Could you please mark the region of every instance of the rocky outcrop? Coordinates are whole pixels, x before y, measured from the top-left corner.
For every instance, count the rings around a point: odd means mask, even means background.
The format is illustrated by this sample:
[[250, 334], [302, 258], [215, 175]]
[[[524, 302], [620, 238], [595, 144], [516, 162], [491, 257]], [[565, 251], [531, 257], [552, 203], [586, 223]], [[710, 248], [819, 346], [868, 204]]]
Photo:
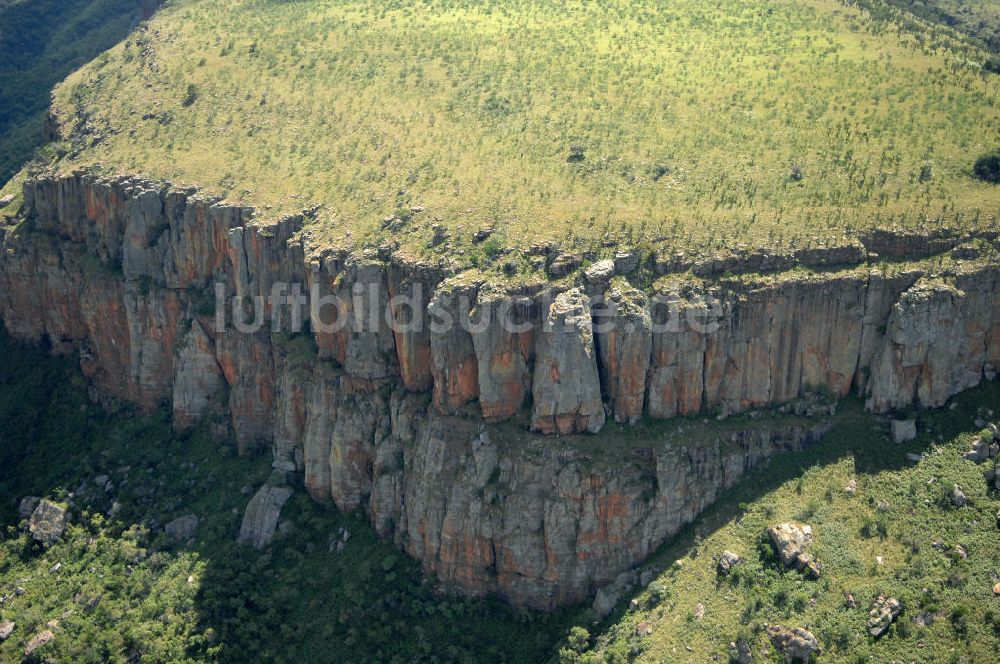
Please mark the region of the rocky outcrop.
[[282, 508], [292, 494], [292, 490], [287, 487], [264, 485], [255, 494], [247, 505], [238, 538], [239, 543], [259, 548], [263, 548], [271, 542], [277, 528]]
[[781, 655], [786, 662], [805, 664], [812, 661], [813, 656], [820, 653], [821, 649], [818, 639], [808, 630], [801, 628], [791, 628], [780, 625], [773, 625], [768, 628], [768, 637], [776, 651]]
[[[832, 399], [856, 391], [877, 411], [937, 405], [1000, 367], [1000, 269], [984, 243], [973, 261], [872, 264], [860, 240], [764, 259], [739, 252], [721, 261], [659, 255], [659, 281], [640, 287], [650, 271], [637, 251], [608, 248], [606, 256], [587, 256], [587, 274], [574, 273], [584, 256], [551, 255], [552, 283], [540, 272], [516, 284], [472, 271], [457, 274], [387, 248], [342, 250], [315, 243], [310, 212], [264, 225], [251, 210], [209, 199], [192, 190], [130, 178], [111, 180], [77, 174], [27, 180], [20, 223], [0, 228], [0, 316], [12, 337], [79, 354], [81, 368], [105, 403], [127, 402], [145, 410], [169, 406], [179, 432], [204, 425], [245, 452], [270, 447], [284, 480], [302, 481], [312, 497], [367, 512], [380, 535], [392, 538], [446, 584], [473, 593], [495, 592], [516, 603], [546, 608], [582, 598], [637, 563], [713, 501], [720, 491], [771, 454], [800, 447], [820, 434], [794, 418], [750, 425], [704, 440], [686, 425], [650, 435], [644, 448], [604, 432], [605, 459], [575, 435], [600, 431], [608, 416], [625, 425], [704, 412], [723, 417], [821, 392]], [[796, 271], [728, 277], [723, 273], [792, 268]], [[298, 285], [308, 304], [294, 307]], [[809, 271], [801, 265], [849, 267]], [[531, 434], [561, 434], [559, 441]]]
[[532, 388], [534, 403], [531, 424], [533, 430], [544, 434], [585, 432], [597, 433], [605, 423], [604, 405], [601, 398], [589, 301], [581, 291], [574, 289], [557, 295], [546, 312], [538, 337], [536, 352], [536, 366]]
[[61, 537], [66, 528], [67, 516], [67, 508], [43, 498], [34, 510], [29, 521], [29, 530], [34, 540], [45, 545], [55, 544]]

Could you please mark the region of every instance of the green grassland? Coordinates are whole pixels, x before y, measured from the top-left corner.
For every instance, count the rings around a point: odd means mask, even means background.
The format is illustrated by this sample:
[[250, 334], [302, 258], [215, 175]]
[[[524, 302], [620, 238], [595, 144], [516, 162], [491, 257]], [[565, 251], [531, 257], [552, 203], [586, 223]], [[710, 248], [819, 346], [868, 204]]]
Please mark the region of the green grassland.
[[[1000, 497], [986, 486], [983, 473], [993, 462], [977, 464], [960, 458], [979, 434], [972, 422], [989, 411], [1000, 412], [1000, 385], [993, 383], [956, 399], [956, 408], [920, 415], [922, 433], [913, 443], [896, 446], [887, 440], [885, 425], [849, 406], [834, 431], [817, 448], [773, 460], [765, 472], [745, 482], [651, 563], [665, 572], [635, 596], [636, 608], [621, 612], [590, 641], [577, 638], [575, 649], [564, 647], [562, 662], [700, 662], [729, 660], [728, 644], [741, 638], [749, 643], [757, 662], [779, 662], [765, 634], [768, 623], [809, 628], [821, 642], [824, 662], [993, 662], [1000, 647], [1000, 599], [991, 590], [1000, 578], [1000, 529], [997, 519]], [[791, 520], [811, 524], [816, 538], [810, 550], [823, 565], [820, 580], [808, 580], [798, 572], [782, 568], [763, 534], [768, 526]], [[864, 630], [870, 602], [881, 593], [901, 600], [904, 611], [887, 634], [876, 640]], [[718, 575], [716, 561], [724, 549], [738, 553], [745, 561], [727, 577]], [[954, 507], [946, 495], [959, 483], [970, 500], [966, 507]], [[639, 637], [635, 630], [642, 621], [651, 624], [652, 633]], [[858, 608], [847, 607], [844, 593], [851, 593]], [[702, 619], [696, 617], [698, 603], [705, 607]], [[854, 479], [857, 492], [844, 491]], [[906, 455], [923, 455], [917, 464]]]
[[[74, 75], [56, 90], [54, 107], [70, 145], [60, 167], [164, 178], [258, 207], [262, 221], [321, 204], [308, 230], [317, 241], [355, 245], [392, 240], [424, 253], [435, 223], [444, 226], [451, 239], [437, 250], [456, 256], [480, 227], [495, 226], [499, 248], [553, 240], [571, 248], [605, 239], [704, 251], [733, 246], [801, 247], [840, 242], [847, 233], [879, 225], [916, 229], [996, 227], [1000, 188], [977, 180], [971, 169], [976, 157], [1000, 145], [1000, 76], [983, 69], [991, 54], [955, 30], [890, 11], [884, 16], [832, 0], [715, 0], [493, 3], [482, 0], [372, 1], [172, 0], [142, 29]], [[383, 219], [396, 213], [404, 221], [391, 232], [381, 230]]]

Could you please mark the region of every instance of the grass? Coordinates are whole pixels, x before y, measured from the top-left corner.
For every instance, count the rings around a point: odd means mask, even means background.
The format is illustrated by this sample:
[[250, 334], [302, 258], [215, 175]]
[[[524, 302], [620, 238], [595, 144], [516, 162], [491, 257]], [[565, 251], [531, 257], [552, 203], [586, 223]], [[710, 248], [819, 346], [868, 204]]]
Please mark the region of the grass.
[[[996, 516], [1000, 503], [996, 492], [988, 491], [982, 475], [988, 464], [977, 465], [959, 457], [981, 433], [973, 430], [973, 420], [989, 408], [1000, 412], [1000, 385], [992, 383], [955, 399], [956, 409], [921, 414], [921, 436], [911, 444], [896, 446], [888, 442], [882, 425], [863, 413], [849, 411], [823, 443], [803, 453], [776, 458], [765, 471], [737, 488], [651, 563], [663, 571], [650, 586], [636, 594], [637, 610], [619, 613], [589, 642], [590, 654], [568, 654], [564, 661], [703, 661], [728, 661], [728, 643], [744, 638], [750, 645], [757, 661], [778, 661], [765, 635], [765, 625], [778, 623], [811, 629], [824, 647], [823, 662], [875, 662], [898, 661], [953, 662], [993, 661], [1000, 643], [1000, 601], [991, 591], [1000, 574], [995, 553], [1000, 540]], [[819, 581], [809, 581], [796, 571], [782, 569], [762, 535], [767, 527], [790, 519], [812, 524], [815, 536], [811, 551], [823, 565]], [[905, 609], [888, 634], [877, 640], [864, 632], [870, 603], [881, 592], [900, 599]], [[746, 561], [727, 577], [718, 576], [715, 563], [723, 549], [738, 553]], [[968, 507], [955, 508], [946, 497], [955, 484], [960, 484], [971, 501]], [[640, 638], [635, 627], [644, 621], [652, 624], [652, 633]], [[845, 592], [852, 593], [858, 608], [845, 607]], [[909, 461], [905, 454], [924, 454], [919, 464]], [[854, 495], [844, 491], [852, 479], [858, 484]], [[704, 606], [704, 618], [693, 616], [698, 603]], [[930, 626], [914, 620], [930, 616]]]
[[[606, 237], [622, 243], [708, 252], [738, 245], [783, 248], [842, 243], [847, 234], [885, 225], [914, 230], [995, 226], [1000, 190], [973, 177], [974, 160], [1000, 143], [1000, 77], [982, 69], [990, 54], [951, 31], [911, 18], [904, 28], [897, 12], [877, 16], [832, 0], [681, 0], [668, 4], [617, 0], [604, 3], [452, 0], [413, 2], [224, 0], [174, 0], [137, 33], [67, 79], [56, 91], [54, 109], [75, 144], [62, 169], [90, 167], [108, 174], [143, 174], [199, 187], [258, 208], [261, 221], [322, 204], [309, 230], [316, 242], [351, 245], [396, 242], [421, 255], [447, 254], [467, 262], [483, 250], [468, 251], [475, 231], [488, 226], [504, 229], [491, 252], [551, 240], [569, 248], [590, 248]], [[451, 240], [428, 249], [434, 223], [443, 225]], [[392, 232], [382, 229], [383, 218], [400, 217]]]

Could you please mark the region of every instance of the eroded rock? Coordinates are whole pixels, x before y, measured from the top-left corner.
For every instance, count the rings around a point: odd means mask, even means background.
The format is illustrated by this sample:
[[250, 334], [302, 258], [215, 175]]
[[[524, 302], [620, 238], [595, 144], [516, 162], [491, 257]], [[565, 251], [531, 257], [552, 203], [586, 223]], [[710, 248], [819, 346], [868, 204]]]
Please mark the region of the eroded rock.
[[727, 550], [720, 555], [718, 562], [718, 572], [723, 575], [728, 575], [733, 568], [743, 562], [741, 557], [732, 552]]
[[892, 420], [891, 425], [891, 433], [893, 441], [898, 444], [910, 441], [916, 439], [916, 424], [915, 420]]
[[238, 539], [241, 544], [249, 545], [259, 549], [268, 545], [272, 540], [276, 531], [281, 511], [285, 503], [291, 496], [293, 492], [290, 488], [264, 485], [257, 492], [247, 505]]

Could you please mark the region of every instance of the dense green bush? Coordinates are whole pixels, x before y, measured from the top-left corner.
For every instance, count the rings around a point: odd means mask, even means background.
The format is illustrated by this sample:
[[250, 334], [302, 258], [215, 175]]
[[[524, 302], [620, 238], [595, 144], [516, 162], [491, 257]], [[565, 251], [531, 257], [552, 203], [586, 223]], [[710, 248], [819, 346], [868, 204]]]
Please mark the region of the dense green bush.
[[995, 151], [982, 156], [975, 162], [974, 171], [977, 177], [987, 182], [994, 183], [1000, 183], [1000, 148]]

